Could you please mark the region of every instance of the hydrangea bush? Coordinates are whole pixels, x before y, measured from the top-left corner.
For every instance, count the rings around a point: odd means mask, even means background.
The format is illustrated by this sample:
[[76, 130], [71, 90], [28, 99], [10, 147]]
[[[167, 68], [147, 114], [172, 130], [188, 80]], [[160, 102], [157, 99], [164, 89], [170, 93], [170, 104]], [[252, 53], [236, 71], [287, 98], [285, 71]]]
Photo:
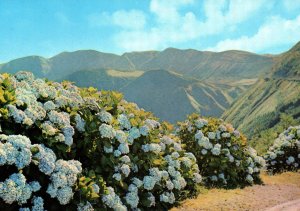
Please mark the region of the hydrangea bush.
[[[80, 95], [78, 88], [68, 83], [61, 83], [50, 82], [40, 79], [35, 79], [31, 73], [25, 72], [20, 72], [13, 76], [6, 74], [0, 74], [0, 163], [1, 168], [0, 185], [0, 206], [6, 209], [18, 210], [18, 206], [21, 210], [43, 210], [44, 204], [47, 210], [56, 210], [61, 207], [75, 209], [79, 205], [80, 199], [89, 200], [96, 197], [92, 187], [97, 181], [101, 181], [101, 177], [95, 178], [84, 177], [81, 162], [77, 161], [81, 158], [75, 156], [76, 152], [74, 149], [73, 138], [77, 127], [81, 127], [77, 112], [80, 106], [84, 102]], [[105, 194], [106, 188], [105, 183], [103, 180], [99, 185], [102, 194]]]
[[[119, 94], [115, 93], [102, 92], [100, 93], [93, 89], [83, 89], [83, 96], [93, 96], [94, 103], [81, 109], [80, 114], [85, 123], [85, 131], [82, 133], [78, 133], [76, 140], [80, 140], [77, 144], [86, 159], [81, 159], [83, 166], [88, 166], [89, 169], [93, 169], [94, 175], [100, 175], [104, 178], [109, 189], [110, 195], [102, 197], [102, 201], [110, 208], [116, 209], [121, 206], [125, 206], [129, 209], [134, 209], [138, 208], [147, 209], [166, 209], [174, 205], [175, 202], [197, 193], [197, 186], [202, 180], [194, 155], [185, 151], [181, 146], [181, 142], [177, 137], [170, 133], [172, 126], [166, 123], [159, 123], [150, 113], [138, 108], [136, 104], [126, 102]], [[95, 208], [101, 202], [96, 203]]]
[[267, 170], [272, 173], [279, 173], [285, 171], [297, 171], [300, 167], [300, 126], [295, 126], [297, 127], [290, 127], [282, 133], [279, 136], [274, 142], [274, 143], [269, 149], [265, 156]]
[[197, 186], [202, 180], [195, 156], [182, 148], [181, 140], [171, 133], [173, 127], [166, 123], [161, 123], [149, 113], [122, 99], [122, 95], [114, 92], [99, 91], [93, 88], [80, 89], [68, 82], [58, 83], [36, 78], [30, 72], [20, 72], [12, 76], [5, 74], [0, 75], [0, 131], [1, 135], [0, 144], [0, 164], [1, 168], [0, 185], [0, 206], [6, 209], [19, 210], [67, 210], [100, 210], [111, 209], [118, 210], [147, 209], [166, 209], [174, 205], [174, 203], [197, 193]]
[[246, 138], [236, 130], [229, 124], [227, 124], [221, 120], [213, 118], [202, 118], [196, 114], [191, 114], [185, 122], [180, 122], [177, 131], [178, 136], [181, 138], [186, 150], [192, 152], [196, 157], [200, 172], [207, 186], [216, 186], [229, 188], [248, 185], [261, 182], [259, 175], [261, 167], [264, 167], [264, 159], [258, 156], [255, 150], [247, 146]]

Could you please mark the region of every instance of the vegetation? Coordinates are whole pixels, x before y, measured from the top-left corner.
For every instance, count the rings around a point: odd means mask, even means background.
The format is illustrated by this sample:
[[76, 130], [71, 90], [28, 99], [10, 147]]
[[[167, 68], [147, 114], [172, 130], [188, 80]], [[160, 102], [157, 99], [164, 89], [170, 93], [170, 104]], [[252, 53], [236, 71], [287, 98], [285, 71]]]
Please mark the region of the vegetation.
[[[250, 146], [251, 146], [256, 149], [259, 155], [263, 155], [267, 152], [268, 148], [272, 145], [274, 141], [283, 130], [284, 132], [285, 128], [287, 128], [292, 125], [296, 125], [300, 122], [293, 118], [293, 116], [283, 113], [281, 113], [278, 122], [276, 122], [275, 126], [267, 128], [256, 134], [254, 134], [249, 142]], [[272, 114], [271, 117], [275, 116], [276, 115]], [[264, 128], [266, 128], [265, 125]]]
[[245, 137], [236, 130], [229, 124], [227, 124], [220, 120], [212, 118], [207, 119], [201, 118], [198, 115], [194, 114], [189, 116], [187, 121], [179, 123], [179, 127], [178, 134], [182, 141], [185, 145], [187, 150], [192, 152], [195, 156], [199, 165], [200, 173], [204, 176], [206, 185], [210, 187], [215, 186], [226, 187], [230, 188], [235, 187], [242, 187], [254, 183], [260, 183], [260, 176], [259, 178], [260, 168], [265, 165], [263, 158], [258, 156], [257, 155], [255, 150], [247, 146]]
[[[226, 142], [227, 152], [223, 143], [219, 144], [222, 148], [215, 149], [218, 144], [214, 143], [212, 153], [222, 154], [209, 164], [195, 153], [196, 157], [191, 153], [191, 149], [182, 144], [180, 137], [172, 134], [173, 126], [167, 123], [161, 123], [150, 113], [138, 108], [136, 104], [126, 102], [120, 93], [108, 91], [99, 91], [93, 87], [80, 89], [67, 81], [60, 83], [34, 78], [33, 74], [28, 72], [19, 72], [12, 76], [6, 74], [0, 75], [0, 99], [2, 104], [0, 119], [1, 130], [0, 139], [0, 154], [1, 176], [0, 188], [1, 208], [8, 210], [15, 210], [19, 208], [23, 210], [55, 210], [59, 209], [68, 210], [110, 210], [145, 209], [166, 210], [186, 198], [197, 195], [202, 178], [201, 172], [205, 175], [204, 180], [209, 187], [219, 183], [215, 181], [214, 176], [207, 173], [207, 168], [212, 172], [217, 170], [223, 186], [226, 182], [228, 187], [248, 185], [259, 180], [258, 173], [262, 163], [253, 150], [246, 148], [245, 141], [242, 137], [228, 137], [232, 134], [221, 126], [220, 120], [214, 120], [207, 126], [210, 130], [222, 127], [221, 140]], [[230, 175], [228, 168], [234, 158], [236, 170]], [[214, 169], [221, 163], [225, 165], [221, 169]], [[224, 172], [224, 178], [220, 176]], [[207, 131], [203, 130], [205, 136]]]
[[285, 171], [297, 171], [300, 167], [300, 126], [295, 126], [297, 127], [290, 127], [279, 135], [278, 137], [265, 155], [266, 163], [267, 170], [271, 172], [272, 173], [279, 173]]
[[159, 123], [150, 113], [140, 109], [134, 103], [127, 103], [119, 93], [104, 91], [100, 92], [94, 88], [80, 89], [68, 82], [58, 83], [34, 78], [32, 74], [27, 72], [20, 72], [13, 76], [5, 74], [0, 76], [2, 106], [0, 122], [1, 126], [0, 147], [1, 182], [0, 189], [1, 207], [6, 210], [30, 207], [34, 210], [55, 210], [60, 209], [99, 210], [108, 209], [123, 210], [139, 208], [144, 209], [154, 208], [160, 210], [164, 210], [183, 199], [197, 194], [197, 186], [202, 180], [194, 155], [183, 150], [179, 139], [170, 133], [172, 126], [166, 123]]

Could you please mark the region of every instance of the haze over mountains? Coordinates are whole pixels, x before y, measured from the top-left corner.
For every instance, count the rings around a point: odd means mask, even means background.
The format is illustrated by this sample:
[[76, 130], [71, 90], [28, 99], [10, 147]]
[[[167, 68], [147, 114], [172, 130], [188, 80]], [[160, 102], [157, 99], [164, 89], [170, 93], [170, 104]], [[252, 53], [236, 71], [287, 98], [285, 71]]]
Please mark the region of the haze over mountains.
[[155, 113], [161, 119], [173, 122], [184, 119], [186, 115], [193, 112], [197, 112], [203, 115], [220, 117], [224, 111], [228, 109], [234, 100], [247, 91], [256, 81], [260, 77], [264, 77], [268, 75], [273, 65], [278, 60], [279, 56], [262, 55], [241, 51], [227, 51], [218, 53], [188, 49], [189, 50], [181, 50], [173, 48], [169, 48], [163, 51], [151, 51], [124, 53], [122, 56], [90, 50], [83, 50], [72, 52], [64, 52], [50, 58], [45, 58], [37, 56], [30, 56], [14, 60], [4, 64], [0, 65], [0, 71], [13, 73], [22, 70], [27, 70], [31, 71], [38, 77], [45, 77], [54, 80], [68, 80], [73, 81], [79, 86], [94, 86], [100, 89], [113, 90], [121, 91], [129, 101], [134, 101], [140, 106]]

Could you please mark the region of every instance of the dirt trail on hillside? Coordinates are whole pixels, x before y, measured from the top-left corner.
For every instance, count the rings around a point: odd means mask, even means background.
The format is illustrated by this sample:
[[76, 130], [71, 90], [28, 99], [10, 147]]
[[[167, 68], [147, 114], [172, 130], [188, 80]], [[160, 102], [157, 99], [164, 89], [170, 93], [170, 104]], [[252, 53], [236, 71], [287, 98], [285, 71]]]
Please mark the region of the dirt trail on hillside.
[[243, 189], [226, 190], [218, 189], [214, 189], [207, 191], [207, 193], [200, 194], [196, 199], [190, 199], [183, 202], [180, 207], [172, 209], [171, 211], [178, 211], [182, 210], [187, 211], [197, 210], [210, 211], [231, 211], [236, 210], [238, 211], [243, 210], [256, 211], [260, 210], [275, 211], [283, 210], [290, 211], [295, 211], [300, 210], [300, 172], [296, 173], [285, 173], [274, 176], [262, 175], [264, 185], [256, 185], [251, 187], [247, 187]]

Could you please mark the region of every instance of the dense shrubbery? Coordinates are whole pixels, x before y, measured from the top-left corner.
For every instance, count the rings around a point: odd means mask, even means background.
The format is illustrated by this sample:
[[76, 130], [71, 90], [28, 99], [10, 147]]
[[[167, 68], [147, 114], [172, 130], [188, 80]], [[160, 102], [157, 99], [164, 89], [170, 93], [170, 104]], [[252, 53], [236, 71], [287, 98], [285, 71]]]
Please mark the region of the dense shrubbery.
[[258, 156], [255, 150], [246, 145], [246, 138], [236, 130], [229, 124], [224, 123], [222, 120], [212, 118], [204, 119], [195, 114], [189, 116], [187, 121], [179, 123], [179, 127], [177, 131], [179, 137], [181, 138], [186, 150], [192, 152], [195, 156], [199, 165], [200, 173], [205, 179], [206, 186], [234, 187], [247, 185], [260, 182], [259, 173], [261, 168], [264, 164], [263, 158]]
[[59, 209], [100, 210], [107, 209], [124, 210], [137, 208], [146, 209], [166, 209], [176, 202], [197, 193], [197, 184], [202, 180], [194, 155], [184, 150], [178, 138], [170, 133], [172, 127], [166, 123], [159, 123], [151, 114], [140, 109], [134, 104], [125, 102], [120, 94], [112, 92], [100, 92], [93, 88], [79, 89], [68, 82], [58, 83], [34, 78], [32, 74], [27, 72], [20, 72], [13, 76], [5, 74], [0, 75], [0, 124], [1, 128], [0, 157], [1, 172], [0, 181], [0, 206], [5, 209], [17, 210], [19, 206], [24, 210], [55, 210]]
[[267, 169], [272, 173], [277, 173], [285, 171], [297, 171], [300, 167], [300, 126], [295, 126], [297, 127], [290, 127], [282, 133], [279, 136], [274, 142], [274, 144], [270, 147], [268, 152], [266, 153], [265, 157]]
[[180, 124], [176, 134], [172, 134], [173, 126], [167, 123], [161, 123], [150, 113], [138, 108], [136, 104], [126, 102], [119, 93], [97, 90], [93, 88], [80, 89], [69, 82], [58, 83], [34, 78], [33, 74], [26, 72], [20, 72], [12, 76], [5, 74], [0, 75], [0, 199], [0, 207], [6, 210], [75, 210], [126, 210], [145, 209], [165, 210], [182, 200], [197, 194], [198, 185], [202, 180], [202, 175], [207, 186], [237, 187], [259, 182], [259, 172], [264, 160], [257, 156], [255, 150], [246, 146], [246, 139], [229, 125], [217, 119], [202, 119], [195, 115], [191, 115], [186, 122]]

